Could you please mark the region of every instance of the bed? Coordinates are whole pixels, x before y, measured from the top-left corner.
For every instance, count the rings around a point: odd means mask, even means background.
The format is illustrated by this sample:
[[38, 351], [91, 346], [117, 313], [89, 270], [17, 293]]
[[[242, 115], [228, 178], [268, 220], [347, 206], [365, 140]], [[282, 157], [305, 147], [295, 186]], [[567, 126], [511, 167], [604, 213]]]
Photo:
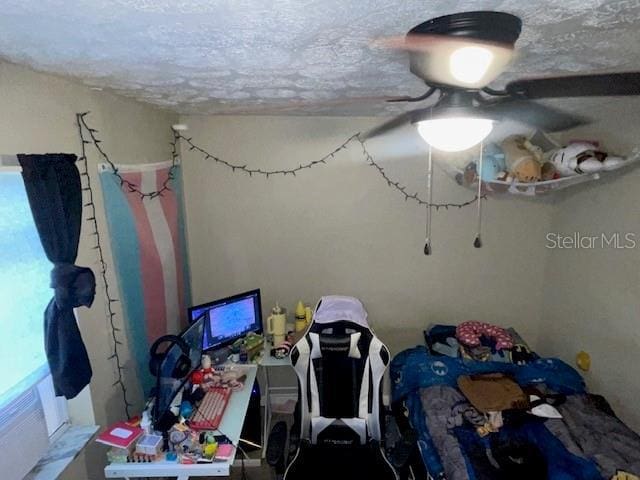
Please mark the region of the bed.
[[[592, 480], [637, 478], [626, 474], [640, 475], [640, 437], [617, 418], [603, 397], [588, 393], [581, 375], [570, 366], [557, 358], [542, 358], [532, 352], [514, 330], [510, 330], [514, 337], [514, 354], [492, 351], [490, 357], [481, 361], [463, 357], [456, 347], [454, 326], [436, 325], [425, 332], [426, 345], [402, 351], [393, 359], [390, 369], [393, 405], [397, 412], [402, 411], [410, 426], [417, 432], [419, 452], [413, 466], [414, 476], [442, 480], [534, 479], [573, 480]], [[561, 418], [546, 418], [533, 415], [525, 409], [503, 411], [503, 425], [495, 431], [482, 432], [474, 422], [474, 409], [458, 387], [458, 379], [464, 376], [481, 376], [488, 373], [506, 375], [525, 390], [534, 389], [544, 398], [555, 398], [554, 408]]]

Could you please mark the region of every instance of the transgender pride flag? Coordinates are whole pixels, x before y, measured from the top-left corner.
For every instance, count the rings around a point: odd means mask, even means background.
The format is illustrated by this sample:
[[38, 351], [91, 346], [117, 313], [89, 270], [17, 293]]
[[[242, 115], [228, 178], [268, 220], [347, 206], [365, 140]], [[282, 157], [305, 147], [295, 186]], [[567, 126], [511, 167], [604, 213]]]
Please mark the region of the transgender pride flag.
[[[183, 213], [181, 168], [178, 164], [174, 169], [174, 177], [170, 184], [171, 190], [163, 192], [162, 196], [141, 199], [139, 194], [120, 187], [120, 181], [107, 164], [100, 164], [99, 171], [112, 252], [124, 315], [129, 347], [137, 365], [138, 375], [146, 394], [154, 384], [148, 371], [149, 347], [157, 337], [169, 333], [177, 334], [186, 323], [187, 307], [190, 303], [189, 275]], [[170, 162], [142, 165], [117, 165], [119, 174], [126, 180], [136, 185], [142, 193], [160, 190], [171, 166]]]

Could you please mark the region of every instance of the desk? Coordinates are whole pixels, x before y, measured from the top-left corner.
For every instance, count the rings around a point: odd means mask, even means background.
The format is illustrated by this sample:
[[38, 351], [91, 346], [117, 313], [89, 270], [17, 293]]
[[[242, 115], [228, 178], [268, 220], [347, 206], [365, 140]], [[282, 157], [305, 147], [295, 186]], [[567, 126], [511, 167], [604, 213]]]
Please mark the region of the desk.
[[272, 417], [271, 400], [271, 394], [275, 392], [288, 393], [294, 393], [297, 401], [297, 393], [298, 389], [297, 385], [293, 386], [274, 387], [270, 385], [269, 369], [276, 367], [288, 367], [293, 368], [289, 356], [279, 359], [271, 356], [270, 352], [273, 347], [270, 343], [265, 342], [262, 355], [258, 362], [259, 366], [263, 367], [265, 384], [264, 389], [265, 407], [263, 419], [263, 435], [262, 458], [265, 458], [267, 448], [269, 432], [268, 430], [270, 426]]
[[[159, 460], [149, 463], [114, 463], [107, 466], [104, 471], [106, 478], [120, 478], [163, 477], [175, 477], [179, 480], [186, 480], [191, 477], [228, 476], [230, 472], [230, 468], [234, 461], [233, 455], [228, 461], [189, 465], [164, 460]], [[234, 444], [238, 444], [252, 389], [257, 374], [257, 366], [250, 364], [236, 366], [247, 374], [243, 390], [232, 393], [217, 433], [226, 435]]]

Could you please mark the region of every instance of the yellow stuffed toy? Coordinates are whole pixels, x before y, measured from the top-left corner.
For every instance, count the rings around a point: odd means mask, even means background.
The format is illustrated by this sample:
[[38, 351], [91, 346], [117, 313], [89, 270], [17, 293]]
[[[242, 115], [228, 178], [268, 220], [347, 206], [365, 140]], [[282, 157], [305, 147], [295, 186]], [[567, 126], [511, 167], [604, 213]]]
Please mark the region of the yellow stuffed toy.
[[510, 176], [518, 182], [535, 182], [540, 181], [542, 174], [541, 168], [542, 162], [542, 152], [540, 148], [534, 145], [525, 137], [521, 135], [513, 135], [504, 139], [500, 145], [504, 153], [506, 166]]

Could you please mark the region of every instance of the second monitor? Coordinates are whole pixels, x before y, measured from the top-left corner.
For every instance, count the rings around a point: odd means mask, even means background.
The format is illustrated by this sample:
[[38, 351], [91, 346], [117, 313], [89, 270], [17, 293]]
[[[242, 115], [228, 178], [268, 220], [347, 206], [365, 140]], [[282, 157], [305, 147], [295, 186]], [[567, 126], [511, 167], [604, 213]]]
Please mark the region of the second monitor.
[[218, 349], [231, 344], [236, 340], [251, 332], [262, 333], [262, 322], [260, 290], [257, 289], [240, 294], [189, 308], [189, 318], [191, 322], [197, 320], [201, 315], [205, 315], [204, 321], [203, 350]]

